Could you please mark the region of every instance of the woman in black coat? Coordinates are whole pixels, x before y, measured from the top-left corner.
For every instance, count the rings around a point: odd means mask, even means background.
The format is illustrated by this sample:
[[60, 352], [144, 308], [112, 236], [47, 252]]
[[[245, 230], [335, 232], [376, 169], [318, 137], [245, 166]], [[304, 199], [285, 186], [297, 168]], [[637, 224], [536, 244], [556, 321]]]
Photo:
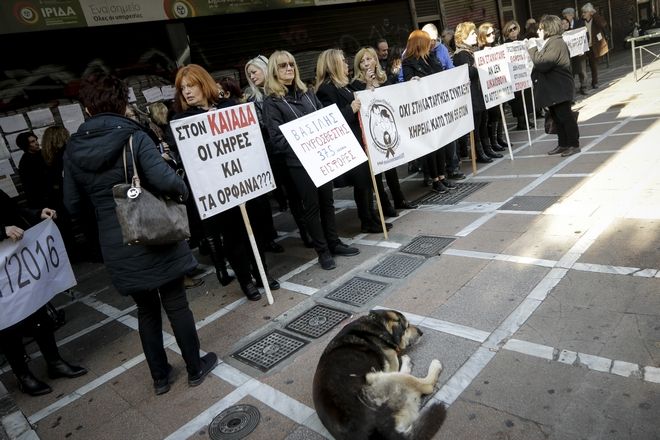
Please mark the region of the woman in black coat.
[[359, 249], [345, 245], [339, 238], [336, 228], [332, 181], [317, 188], [278, 126], [323, 108], [322, 104], [316, 96], [301, 80], [294, 57], [288, 51], [275, 51], [269, 58], [265, 91], [267, 95], [264, 101], [263, 113], [272, 146], [274, 155], [279, 155], [281, 161], [285, 163], [303, 204], [302, 221], [308, 232], [319, 258], [319, 264], [325, 270], [333, 270], [336, 266], [333, 255], [351, 256], [359, 254]]
[[453, 62], [456, 67], [464, 64], [468, 65], [472, 103], [473, 109], [475, 147], [476, 151], [476, 161], [480, 163], [490, 163], [493, 159], [487, 155], [481, 142], [482, 134], [487, 132], [487, 115], [477, 68], [474, 65], [475, 61], [473, 52], [477, 43], [477, 36], [475, 23], [470, 22], [464, 22], [457, 25], [454, 36], [456, 45], [456, 50], [453, 57]]
[[558, 146], [547, 153], [551, 155], [560, 154], [564, 157], [572, 155], [580, 152], [579, 141], [579, 129], [571, 108], [574, 97], [574, 79], [571, 68], [570, 54], [567, 46], [562, 37], [561, 19], [557, 16], [548, 15], [541, 19], [538, 32], [539, 38], [543, 45], [539, 50], [535, 40], [530, 40], [529, 54], [534, 64], [532, 78], [535, 85], [534, 90], [537, 106], [542, 107], [548, 107], [550, 114], [557, 126]]
[[161, 306], [165, 309], [187, 368], [189, 385], [198, 386], [217, 363], [217, 356], [211, 352], [200, 359], [199, 352], [200, 347], [193, 316], [187, 301], [183, 281], [184, 274], [194, 268], [197, 263], [185, 241], [161, 246], [125, 245], [116, 213], [112, 189], [115, 184], [125, 183], [124, 152], [131, 137], [142, 186], [151, 191], [182, 202], [188, 197], [188, 190], [184, 182], [162, 158], [155, 144], [138, 123], [123, 116], [128, 102], [128, 89], [125, 83], [117, 77], [103, 73], [93, 73], [82, 79], [79, 95], [82, 105], [91, 117], [73, 134], [65, 151], [64, 193], [65, 207], [74, 218], [81, 213], [81, 199], [86, 195], [95, 209], [103, 258], [114, 285], [121, 294], [131, 295], [137, 304], [140, 337], [157, 395], [169, 391], [172, 368], [169, 364], [163, 344]]

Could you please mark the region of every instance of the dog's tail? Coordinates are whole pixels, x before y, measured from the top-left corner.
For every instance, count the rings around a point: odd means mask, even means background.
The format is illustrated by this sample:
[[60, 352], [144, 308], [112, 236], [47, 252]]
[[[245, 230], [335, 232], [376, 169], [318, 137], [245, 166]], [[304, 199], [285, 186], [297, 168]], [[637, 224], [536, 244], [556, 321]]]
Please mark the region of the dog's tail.
[[422, 410], [414, 425], [412, 435], [410, 438], [416, 440], [431, 440], [443, 423], [446, 417], [446, 409], [443, 403], [439, 402], [431, 404]]

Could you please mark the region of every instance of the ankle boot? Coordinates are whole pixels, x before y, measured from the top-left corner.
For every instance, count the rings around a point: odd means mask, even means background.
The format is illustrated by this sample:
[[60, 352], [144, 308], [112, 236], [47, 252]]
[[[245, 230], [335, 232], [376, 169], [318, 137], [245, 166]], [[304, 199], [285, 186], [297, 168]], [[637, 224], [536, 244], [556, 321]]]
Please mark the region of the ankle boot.
[[262, 297], [255, 284], [252, 281], [244, 283], [240, 283], [242, 291], [250, 301], [259, 301]]
[[496, 152], [492, 149], [491, 145], [482, 142], [482, 144], [483, 150], [486, 155], [491, 158], [501, 158], [504, 156], [501, 154]]
[[236, 278], [228, 274], [226, 261], [221, 242], [219, 244], [220, 237], [207, 237], [203, 240], [206, 244], [212, 261], [216, 270], [216, 275], [221, 285], [226, 286], [229, 284]]
[[493, 161], [490, 157], [486, 155], [483, 149], [483, 147], [480, 141], [476, 139], [475, 139], [476, 161], [480, 163], [489, 163]]
[[52, 388], [45, 383], [39, 380], [28, 371], [27, 373], [17, 375], [18, 385], [19, 390], [31, 396], [38, 396], [47, 394], [52, 392]]
[[488, 125], [488, 132], [490, 145], [492, 150], [495, 151], [503, 151], [504, 149], [499, 146], [497, 138], [497, 134], [498, 122], [489, 122]]
[[502, 123], [498, 123], [496, 129], [496, 140], [501, 149], [495, 151], [504, 151], [509, 149], [509, 145], [506, 141], [503, 136], [504, 132], [504, 128]]
[[49, 378], [54, 379], [62, 377], [71, 378], [75, 378], [87, 374], [87, 370], [82, 367], [69, 364], [62, 359], [60, 359], [53, 361], [47, 361], [47, 369]]

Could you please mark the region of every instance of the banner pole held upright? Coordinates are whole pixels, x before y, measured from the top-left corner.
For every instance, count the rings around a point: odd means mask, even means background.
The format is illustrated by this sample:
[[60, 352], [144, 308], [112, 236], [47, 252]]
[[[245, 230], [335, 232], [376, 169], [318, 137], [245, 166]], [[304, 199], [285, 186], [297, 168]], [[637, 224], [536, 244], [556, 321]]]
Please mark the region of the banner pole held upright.
[[273, 305], [274, 301], [265, 272], [254, 236], [244, 202], [239, 205], [252, 250], [253, 254], [257, 263], [260, 278], [261, 278], [263, 287], [265, 291], [267, 299], [269, 305]]
[[526, 109], [526, 103], [524, 90], [522, 90], [521, 93], [523, 103], [523, 107], [525, 110], [524, 114], [525, 118], [527, 134], [528, 136], [528, 140], [530, 148], [533, 146], [532, 143], [531, 135], [530, 131], [529, 118]]
[[537, 130], [538, 130], [536, 116], [536, 108], [534, 94], [534, 87], [532, 82], [531, 93], [533, 110], [532, 113], [534, 116], [534, 129]]
[[474, 135], [474, 131], [470, 131], [470, 153], [472, 165], [472, 170], [474, 175], [478, 174], [477, 173], [476, 156], [475, 140]]
[[499, 107], [501, 115], [502, 123], [505, 133], [506, 140], [507, 142], [511, 160], [513, 161], [514, 159], [513, 155], [512, 148], [505, 116], [503, 108], [503, 104], [499, 104]]
[[[374, 192], [382, 229], [385, 240], [388, 240], [388, 234], [387, 229], [385, 225], [385, 221], [381, 203], [373, 170], [371, 162], [371, 158], [369, 153], [369, 149], [365, 147], [365, 152], [367, 156], [367, 160], [369, 167], [372, 184]], [[360, 127], [362, 135], [363, 145], [366, 146], [366, 138], [364, 133], [364, 129], [360, 112], [359, 113], [359, 109], [357, 113]]]

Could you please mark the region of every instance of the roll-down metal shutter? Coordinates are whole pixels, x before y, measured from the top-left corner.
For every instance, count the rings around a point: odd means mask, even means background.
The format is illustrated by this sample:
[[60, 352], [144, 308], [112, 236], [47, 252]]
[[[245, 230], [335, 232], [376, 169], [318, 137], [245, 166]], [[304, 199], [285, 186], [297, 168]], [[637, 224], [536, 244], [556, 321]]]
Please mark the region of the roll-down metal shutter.
[[497, 4], [497, 0], [444, 0], [442, 3], [442, 10], [446, 26], [451, 29], [454, 29], [458, 23], [469, 21], [473, 22], [478, 26], [484, 22], [488, 22], [492, 23], [497, 27], [499, 27]]

